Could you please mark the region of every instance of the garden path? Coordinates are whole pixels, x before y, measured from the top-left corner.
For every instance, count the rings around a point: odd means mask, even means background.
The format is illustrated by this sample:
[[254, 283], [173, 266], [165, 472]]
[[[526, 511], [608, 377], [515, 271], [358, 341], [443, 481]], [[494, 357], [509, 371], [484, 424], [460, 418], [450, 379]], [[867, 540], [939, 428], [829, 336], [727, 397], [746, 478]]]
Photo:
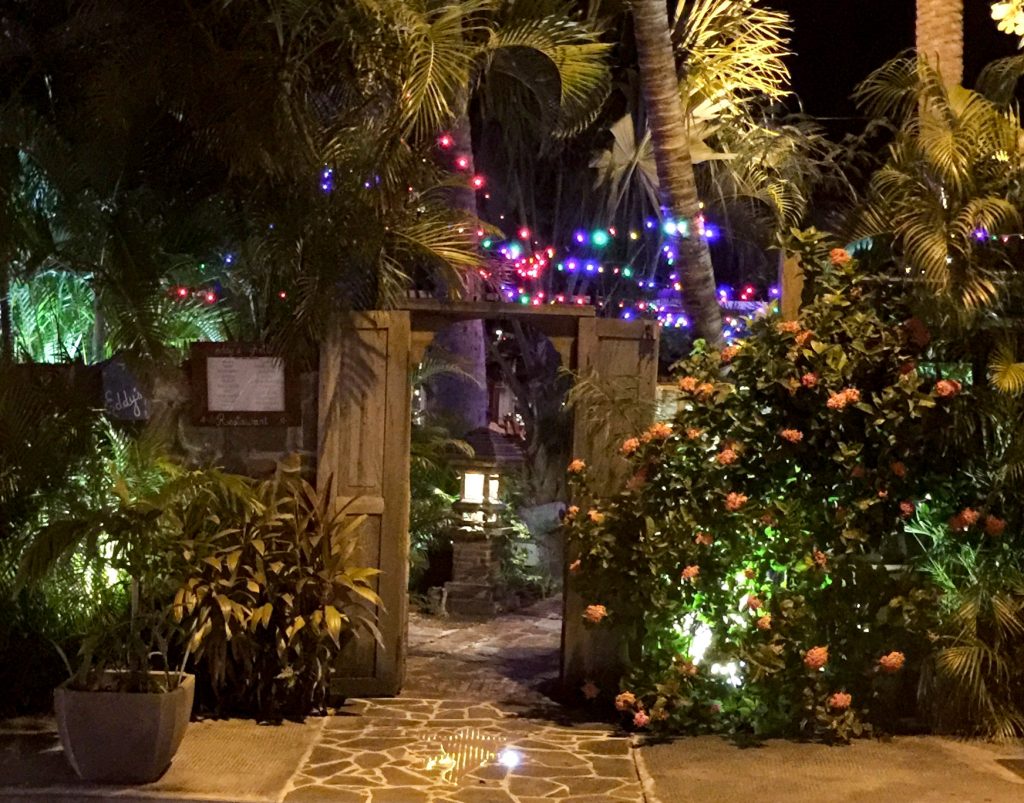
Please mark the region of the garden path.
[[555, 599], [484, 622], [466, 622], [411, 615], [406, 688], [397, 700], [355, 700], [327, 721], [320, 738], [293, 781], [285, 802], [334, 801], [341, 803], [536, 803], [543, 801], [643, 801], [643, 796], [627, 738], [604, 723], [573, 721], [544, 692], [557, 682], [562, 601]]

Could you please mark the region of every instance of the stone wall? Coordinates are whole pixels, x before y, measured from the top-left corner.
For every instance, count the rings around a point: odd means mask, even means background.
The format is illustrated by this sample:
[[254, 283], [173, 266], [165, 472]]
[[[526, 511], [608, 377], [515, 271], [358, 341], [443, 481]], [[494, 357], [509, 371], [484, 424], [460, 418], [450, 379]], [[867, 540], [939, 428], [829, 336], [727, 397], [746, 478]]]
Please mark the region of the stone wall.
[[317, 445], [317, 405], [318, 373], [310, 372], [300, 374], [301, 424], [293, 427], [277, 426], [265, 427], [251, 426], [217, 427], [196, 426], [192, 424], [191, 387], [188, 372], [184, 370], [157, 381], [152, 394], [151, 407], [153, 419], [165, 425], [172, 431], [175, 447], [193, 464], [218, 466], [228, 471], [258, 478], [270, 477], [279, 459], [296, 452], [302, 460], [304, 471], [311, 480], [315, 478]]

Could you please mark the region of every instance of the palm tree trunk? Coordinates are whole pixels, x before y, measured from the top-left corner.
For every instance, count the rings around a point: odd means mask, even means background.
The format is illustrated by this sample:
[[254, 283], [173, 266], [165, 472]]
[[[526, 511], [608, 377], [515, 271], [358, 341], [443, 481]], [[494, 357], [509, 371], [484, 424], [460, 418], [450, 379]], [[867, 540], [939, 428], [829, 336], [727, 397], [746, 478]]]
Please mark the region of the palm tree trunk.
[[918, 57], [924, 59], [938, 71], [946, 85], [960, 85], [963, 80], [963, 0], [916, 0], [916, 46]]
[[[460, 437], [475, 429], [487, 426], [489, 417], [486, 366], [486, 346], [484, 320], [458, 321], [435, 335], [433, 346], [458, 363], [473, 379], [452, 375], [439, 376], [430, 383], [427, 408], [431, 414], [453, 420], [453, 435]], [[467, 176], [473, 175], [474, 169], [471, 127], [467, 114], [462, 114], [456, 122], [452, 133], [460, 154], [468, 159]], [[467, 182], [466, 186], [453, 190], [453, 205], [477, 217], [476, 193]], [[482, 300], [482, 281], [472, 272], [466, 275], [465, 297], [471, 300]]]
[[679, 271], [683, 286], [683, 305], [694, 334], [716, 347], [723, 343], [721, 310], [718, 303], [712, 262], [706, 241], [698, 232], [701, 212], [689, 146], [689, 135], [680, 97], [665, 0], [633, 0], [635, 38], [638, 54], [641, 82], [651, 134], [659, 182], [659, 191], [663, 214], [675, 222], [688, 224], [690, 236], [681, 239], [679, 247], [680, 263]]

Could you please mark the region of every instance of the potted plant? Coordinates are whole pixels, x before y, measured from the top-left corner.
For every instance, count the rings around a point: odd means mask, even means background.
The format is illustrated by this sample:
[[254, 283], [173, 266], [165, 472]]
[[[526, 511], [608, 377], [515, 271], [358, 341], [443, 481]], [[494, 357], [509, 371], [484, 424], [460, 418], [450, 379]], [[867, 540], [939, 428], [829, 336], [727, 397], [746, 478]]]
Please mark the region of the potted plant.
[[61, 742], [70, 764], [81, 778], [92, 781], [134, 783], [153, 781], [166, 771], [184, 736], [192, 709], [194, 677], [184, 672], [189, 635], [175, 622], [169, 602], [176, 581], [167, 570], [181, 546], [181, 507], [201, 503], [203, 495], [232, 484], [232, 477], [213, 471], [187, 471], [154, 454], [145, 444], [124, 441], [115, 443], [116, 460], [110, 461], [106, 487], [36, 532], [20, 565], [18, 586], [38, 581], [66, 554], [80, 546], [105, 556], [109, 568], [127, 588], [127, 608], [121, 621], [104, 623], [103, 630], [85, 637], [77, 670], [68, 665], [71, 677], [55, 691], [54, 706]]

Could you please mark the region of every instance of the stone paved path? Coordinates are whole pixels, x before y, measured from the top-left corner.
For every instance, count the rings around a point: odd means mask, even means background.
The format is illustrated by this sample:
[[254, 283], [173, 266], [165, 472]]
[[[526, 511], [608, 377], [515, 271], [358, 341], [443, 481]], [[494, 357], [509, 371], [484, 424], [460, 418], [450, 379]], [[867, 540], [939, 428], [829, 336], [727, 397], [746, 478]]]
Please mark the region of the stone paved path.
[[555, 600], [485, 623], [464, 623], [414, 616], [411, 625], [407, 684], [402, 696], [393, 700], [356, 700], [327, 721], [321, 736], [292, 782], [286, 802], [329, 801], [360, 803], [539, 803], [543, 801], [640, 801], [644, 800], [627, 738], [601, 723], [572, 723], [543, 692], [557, 678], [561, 602]]

